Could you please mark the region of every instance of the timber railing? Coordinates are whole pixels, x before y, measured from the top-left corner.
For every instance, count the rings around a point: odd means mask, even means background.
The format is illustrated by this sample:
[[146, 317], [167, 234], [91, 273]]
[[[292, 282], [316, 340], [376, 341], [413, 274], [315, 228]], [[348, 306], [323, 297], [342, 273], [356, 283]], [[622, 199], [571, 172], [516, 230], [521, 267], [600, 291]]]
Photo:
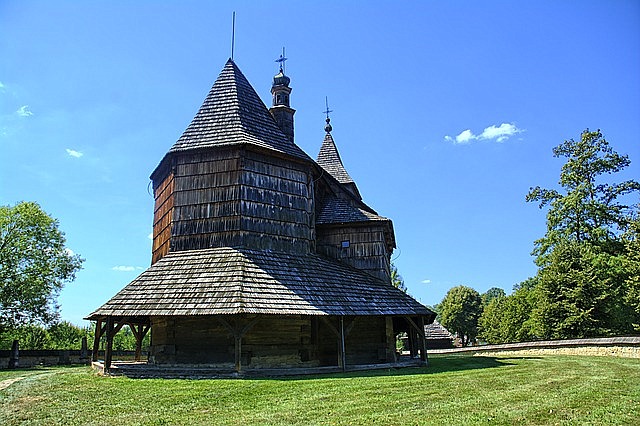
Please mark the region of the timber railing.
[[446, 354], [476, 352], [488, 352], [511, 351], [535, 349], [549, 349], [564, 348], [587, 347], [635, 347], [640, 346], [640, 336], [626, 336], [624, 337], [598, 338], [579, 339], [557, 340], [539, 341], [512, 343], [505, 344], [483, 345], [445, 349], [431, 349], [428, 354]]

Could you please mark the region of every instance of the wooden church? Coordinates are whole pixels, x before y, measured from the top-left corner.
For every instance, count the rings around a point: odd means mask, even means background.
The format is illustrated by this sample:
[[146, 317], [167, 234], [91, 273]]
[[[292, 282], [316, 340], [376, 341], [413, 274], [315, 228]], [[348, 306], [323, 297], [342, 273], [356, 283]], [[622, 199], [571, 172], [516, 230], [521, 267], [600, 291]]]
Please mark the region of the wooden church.
[[142, 338], [151, 329], [151, 342], [148, 363], [160, 366], [195, 366], [234, 370], [275, 368], [371, 365], [396, 362], [396, 335], [405, 331], [411, 338], [413, 356], [426, 362], [424, 325], [434, 322], [435, 314], [390, 283], [390, 256], [396, 245], [392, 223], [364, 203], [356, 185], [343, 166], [327, 119], [324, 139], [316, 162], [294, 143], [294, 111], [290, 105], [290, 80], [282, 70], [272, 79], [272, 108], [266, 107], [233, 60], [229, 59], [191, 123], [151, 174], [155, 199], [153, 234], [152, 265], [87, 318], [97, 323], [93, 354], [96, 362], [100, 338], [106, 336], [104, 370], [111, 368], [113, 336], [127, 323], [138, 340], [138, 359]]

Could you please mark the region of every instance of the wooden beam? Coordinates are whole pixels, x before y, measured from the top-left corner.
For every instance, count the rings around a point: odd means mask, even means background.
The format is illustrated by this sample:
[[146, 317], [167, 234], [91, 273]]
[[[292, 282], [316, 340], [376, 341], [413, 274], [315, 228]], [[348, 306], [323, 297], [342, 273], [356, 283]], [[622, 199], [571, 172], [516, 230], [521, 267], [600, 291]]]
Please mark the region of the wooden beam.
[[112, 354], [114, 331], [114, 322], [113, 317], [108, 317], [106, 323], [106, 338], [107, 342], [105, 351], [104, 370], [107, 374], [111, 366], [112, 360]]
[[98, 355], [100, 339], [102, 334], [102, 320], [97, 319], [99, 320], [96, 320], [96, 324], [92, 352], [92, 362], [97, 362], [98, 360]]
[[421, 361], [425, 363], [426, 366], [428, 363], [427, 353], [426, 342], [425, 327], [425, 323], [424, 316], [420, 316], [420, 325], [421, 331], [419, 334], [421, 346], [421, 351], [420, 355]]
[[336, 327], [329, 321], [328, 317], [324, 316], [321, 316], [322, 321], [326, 324], [331, 331], [338, 337], [340, 336], [340, 333]]
[[345, 339], [349, 334], [352, 330], [355, 324], [356, 316], [351, 320], [345, 328], [344, 321], [344, 316], [339, 316], [339, 327], [337, 328], [330, 322], [328, 317], [324, 316], [320, 317], [332, 332], [336, 335], [338, 344], [338, 366], [345, 370], [346, 368], [346, 350]]
[[115, 324], [113, 333], [114, 335], [118, 333], [123, 327], [126, 323], [127, 322], [121, 321], [123, 322], [118, 322], [116, 325], [114, 321], [114, 325]]
[[413, 329], [418, 338], [418, 352], [420, 353], [420, 357], [421, 361], [427, 363], [426, 346], [426, 339], [424, 327], [424, 317], [422, 316], [419, 317], [421, 326], [418, 326], [410, 317], [406, 316], [405, 318], [410, 325]]
[[234, 359], [236, 371], [241, 372], [242, 339], [247, 332], [258, 322], [259, 318], [258, 316], [249, 321], [245, 325], [241, 324], [240, 318], [236, 319], [233, 326], [222, 317], [218, 317], [218, 319], [234, 338]]
[[346, 371], [346, 356], [345, 339], [344, 316], [340, 316], [340, 360], [341, 366], [343, 371]]

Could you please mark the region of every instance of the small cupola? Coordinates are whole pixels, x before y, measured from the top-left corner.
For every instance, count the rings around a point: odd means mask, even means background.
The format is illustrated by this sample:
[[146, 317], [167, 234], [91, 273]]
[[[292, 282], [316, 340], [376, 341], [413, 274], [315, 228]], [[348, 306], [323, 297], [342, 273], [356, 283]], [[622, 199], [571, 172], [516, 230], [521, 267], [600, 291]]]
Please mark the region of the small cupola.
[[287, 59], [284, 55], [284, 47], [283, 52], [279, 59], [275, 60], [280, 64], [279, 72], [274, 77], [271, 89], [272, 97], [272, 105], [270, 111], [278, 126], [293, 144], [294, 138], [294, 125], [293, 118], [295, 110], [290, 107], [290, 94], [292, 89], [289, 86], [290, 82], [290, 78], [285, 75], [284, 64]]

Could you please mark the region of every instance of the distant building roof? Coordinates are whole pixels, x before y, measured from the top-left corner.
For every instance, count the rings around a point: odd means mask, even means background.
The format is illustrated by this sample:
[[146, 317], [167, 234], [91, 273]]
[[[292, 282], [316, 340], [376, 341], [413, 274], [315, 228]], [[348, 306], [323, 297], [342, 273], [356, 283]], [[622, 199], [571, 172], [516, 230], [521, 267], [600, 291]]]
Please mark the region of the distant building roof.
[[108, 316], [125, 316], [129, 317], [148, 316], [214, 315], [222, 314], [341, 315], [418, 315], [435, 316], [431, 311], [403, 292], [385, 282], [349, 266], [314, 254], [298, 255], [276, 252], [224, 247], [211, 249], [174, 252], [168, 254], [145, 271], [87, 318], [93, 320]]
[[446, 339], [453, 340], [454, 336], [444, 327], [438, 321], [434, 320], [432, 324], [425, 325], [425, 334], [427, 339]]

